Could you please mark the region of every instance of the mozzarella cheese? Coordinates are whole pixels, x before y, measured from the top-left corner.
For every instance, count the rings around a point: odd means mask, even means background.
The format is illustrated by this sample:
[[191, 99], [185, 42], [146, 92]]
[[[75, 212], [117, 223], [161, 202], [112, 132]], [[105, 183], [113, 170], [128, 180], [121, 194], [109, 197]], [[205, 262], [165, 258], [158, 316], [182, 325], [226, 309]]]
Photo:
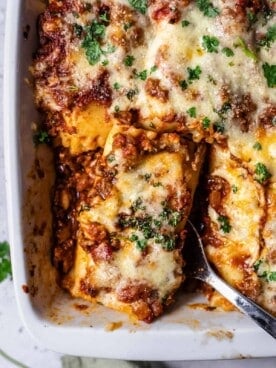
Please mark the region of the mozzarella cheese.
[[[62, 283], [73, 295], [97, 300], [113, 308], [121, 309], [148, 321], [162, 312], [162, 300], [169, 300], [183, 279], [181, 249], [178, 245], [189, 212], [206, 144], [210, 144], [209, 167], [205, 176], [208, 183], [207, 200], [201, 205], [205, 216], [197, 216], [206, 223], [205, 243], [208, 256], [223, 278], [270, 310], [276, 313], [275, 205], [276, 135], [275, 130], [276, 108], [275, 75], [275, 1], [266, 2], [165, 0], [142, 1], [78, 0], [67, 2], [52, 0], [39, 20], [40, 46], [32, 69], [35, 81], [35, 101], [45, 117], [45, 126], [54, 143], [58, 171], [54, 203], [56, 238], [53, 261], [63, 270]], [[215, 305], [221, 304], [220, 298], [212, 297]], [[199, 191], [205, 193], [204, 182], [199, 185]], [[69, 227], [64, 219], [70, 218]]]

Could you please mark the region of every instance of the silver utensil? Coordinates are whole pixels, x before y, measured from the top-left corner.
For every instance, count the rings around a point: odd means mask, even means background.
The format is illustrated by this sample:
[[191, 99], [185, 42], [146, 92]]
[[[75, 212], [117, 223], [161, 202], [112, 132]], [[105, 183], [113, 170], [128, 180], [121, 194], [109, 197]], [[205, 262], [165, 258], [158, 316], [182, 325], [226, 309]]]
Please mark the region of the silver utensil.
[[187, 254], [186, 258], [188, 257], [185, 271], [187, 276], [193, 278], [203, 281], [210, 285], [219, 292], [227, 299], [239, 309], [251, 318], [256, 323], [274, 338], [276, 338], [276, 318], [275, 318], [259, 306], [250, 299], [243, 295], [223, 281], [211, 268], [205, 255], [202, 241], [200, 236], [194, 225], [188, 219], [188, 225], [195, 236], [195, 241], [191, 240], [192, 243]]

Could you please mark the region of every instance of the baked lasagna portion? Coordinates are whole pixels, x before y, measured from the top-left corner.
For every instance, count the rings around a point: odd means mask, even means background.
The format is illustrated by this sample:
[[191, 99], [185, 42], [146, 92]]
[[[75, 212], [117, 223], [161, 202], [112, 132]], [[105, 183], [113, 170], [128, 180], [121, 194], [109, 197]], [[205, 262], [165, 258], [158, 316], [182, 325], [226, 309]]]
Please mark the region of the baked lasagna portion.
[[[42, 115], [42, 133], [40, 141], [49, 136], [56, 154], [56, 182], [53, 201], [54, 233], [53, 260], [60, 273], [60, 284], [74, 295], [100, 302], [113, 308], [126, 311], [141, 320], [150, 321], [160, 314], [184, 279], [182, 251], [185, 222], [190, 211], [202, 161], [206, 158], [208, 168], [197, 188], [202, 196], [199, 216], [204, 225], [204, 239], [208, 256], [223, 278], [275, 313], [276, 279], [275, 204], [276, 47], [275, 1], [249, 0], [162, 0], [50, 0], [38, 20], [39, 46], [32, 68], [36, 104]], [[221, 298], [209, 290], [210, 301], [216, 306], [226, 305]], [[205, 156], [205, 145], [211, 153]]]
[[[59, 155], [59, 170], [66, 174], [58, 176], [56, 196], [54, 204], [56, 216], [60, 219], [55, 228], [58, 241], [54, 251], [54, 259], [57, 266], [63, 270], [62, 286], [69, 290], [74, 296], [96, 301], [115, 309], [125, 311], [131, 316], [149, 322], [162, 313], [164, 306], [170, 304], [176, 291], [184, 280], [182, 250], [185, 234], [183, 229], [192, 205], [192, 198], [204, 152], [204, 146], [196, 145], [188, 139], [173, 133], [160, 134], [131, 127], [114, 125], [108, 137], [104, 150], [93, 151], [73, 157], [63, 148]], [[67, 221], [69, 216], [72, 222], [69, 230]]]

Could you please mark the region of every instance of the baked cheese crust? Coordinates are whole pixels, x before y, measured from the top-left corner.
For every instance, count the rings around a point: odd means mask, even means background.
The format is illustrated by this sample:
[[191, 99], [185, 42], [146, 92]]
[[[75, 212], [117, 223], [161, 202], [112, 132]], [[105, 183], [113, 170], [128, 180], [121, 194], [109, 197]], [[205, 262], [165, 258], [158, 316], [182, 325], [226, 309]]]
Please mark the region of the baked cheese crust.
[[[182, 249], [185, 223], [190, 211], [203, 157], [209, 165], [198, 186], [204, 198], [198, 218], [204, 225], [204, 240], [208, 257], [223, 278], [272, 312], [276, 314], [276, 250], [275, 237], [276, 99], [276, 32], [275, 15], [276, 5], [274, 1], [226, 0], [116, 0], [51, 0], [39, 20], [39, 46], [32, 69], [36, 103], [43, 116], [42, 127], [50, 137], [56, 154], [56, 169], [57, 177], [53, 202], [55, 239], [53, 260], [61, 275], [61, 284], [75, 296], [97, 301], [148, 322], [160, 315], [184, 279]], [[210, 289], [208, 293], [213, 306], [227, 305]], [[211, 153], [205, 155], [205, 144]]]

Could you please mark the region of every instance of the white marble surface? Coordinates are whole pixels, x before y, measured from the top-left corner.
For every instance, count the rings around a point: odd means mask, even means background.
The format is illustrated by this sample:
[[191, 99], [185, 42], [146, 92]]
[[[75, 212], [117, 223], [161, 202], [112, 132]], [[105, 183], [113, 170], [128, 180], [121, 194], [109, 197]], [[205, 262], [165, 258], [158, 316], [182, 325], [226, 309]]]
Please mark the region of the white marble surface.
[[[1, 352], [4, 352], [21, 363], [20, 367], [37, 368], [61, 368], [61, 355], [47, 350], [35, 342], [23, 326], [18, 314], [14, 296], [12, 280], [7, 280], [0, 284], [0, 285], [0, 368], [11, 368], [17, 365], [9, 361], [1, 355]], [[8, 240], [6, 217], [6, 211], [4, 181], [3, 144], [3, 129], [2, 125], [3, 117], [2, 99], [3, 93], [3, 53], [5, 10], [6, 1], [13, 1], [11, 0], [0, 0], [0, 103], [0, 199], [0, 241]], [[259, 359], [251, 359], [230, 361], [202, 362], [168, 362], [165, 366], [173, 368], [195, 368], [200, 365], [203, 368], [214, 368], [218, 367], [223, 368], [238, 368], [256, 367], [269, 368], [276, 368], [276, 356], [275, 358]], [[109, 362], [106, 367], [113, 366]], [[157, 362], [156, 367], [161, 366]], [[95, 366], [91, 362], [91, 367]]]

